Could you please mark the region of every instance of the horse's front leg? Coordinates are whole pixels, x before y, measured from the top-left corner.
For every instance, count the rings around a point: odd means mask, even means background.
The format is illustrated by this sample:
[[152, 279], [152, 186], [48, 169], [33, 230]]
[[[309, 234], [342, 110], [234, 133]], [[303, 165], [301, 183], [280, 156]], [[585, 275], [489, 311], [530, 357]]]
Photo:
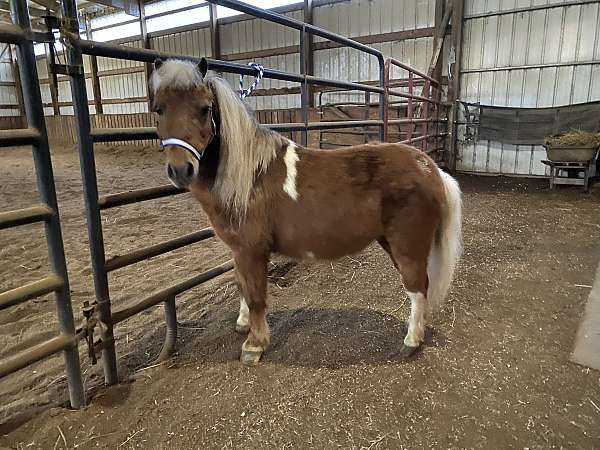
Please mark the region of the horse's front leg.
[[244, 250], [235, 255], [235, 260], [239, 286], [243, 297], [240, 306], [240, 314], [235, 328], [242, 332], [245, 327], [249, 325], [247, 340], [242, 344], [241, 362], [246, 365], [257, 365], [262, 354], [267, 348], [269, 341], [269, 331], [266, 319], [266, 296], [268, 255]]

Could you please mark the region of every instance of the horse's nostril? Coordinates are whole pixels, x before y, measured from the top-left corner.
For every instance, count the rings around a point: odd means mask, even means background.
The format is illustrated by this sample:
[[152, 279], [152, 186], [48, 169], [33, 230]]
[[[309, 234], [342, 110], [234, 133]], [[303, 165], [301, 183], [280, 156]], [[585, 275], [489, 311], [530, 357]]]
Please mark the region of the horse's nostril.
[[174, 172], [171, 165], [169, 164], [167, 164], [167, 173], [169, 178], [173, 179], [174, 177]]
[[194, 168], [192, 163], [188, 162], [186, 166], [186, 172], [187, 176], [191, 178], [193, 176], [194, 172]]

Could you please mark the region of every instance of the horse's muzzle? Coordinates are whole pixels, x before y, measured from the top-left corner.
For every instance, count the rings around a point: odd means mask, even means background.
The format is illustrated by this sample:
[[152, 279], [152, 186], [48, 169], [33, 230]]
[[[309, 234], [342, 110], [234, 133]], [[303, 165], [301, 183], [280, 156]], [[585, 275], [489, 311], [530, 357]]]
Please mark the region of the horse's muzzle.
[[177, 165], [167, 164], [167, 173], [168, 177], [172, 184], [181, 189], [188, 188], [192, 182], [195, 175], [195, 170], [194, 166], [191, 162], [187, 162], [181, 165]]

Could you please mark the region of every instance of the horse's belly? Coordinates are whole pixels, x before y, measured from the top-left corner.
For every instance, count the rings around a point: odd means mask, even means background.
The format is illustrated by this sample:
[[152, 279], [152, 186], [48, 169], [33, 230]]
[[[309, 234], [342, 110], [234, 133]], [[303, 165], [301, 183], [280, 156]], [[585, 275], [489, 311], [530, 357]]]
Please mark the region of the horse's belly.
[[357, 214], [338, 220], [319, 220], [319, 216], [314, 216], [310, 219], [293, 223], [279, 224], [275, 239], [275, 251], [284, 255], [301, 259], [334, 259], [360, 251], [382, 234], [381, 226], [377, 215], [369, 215]]

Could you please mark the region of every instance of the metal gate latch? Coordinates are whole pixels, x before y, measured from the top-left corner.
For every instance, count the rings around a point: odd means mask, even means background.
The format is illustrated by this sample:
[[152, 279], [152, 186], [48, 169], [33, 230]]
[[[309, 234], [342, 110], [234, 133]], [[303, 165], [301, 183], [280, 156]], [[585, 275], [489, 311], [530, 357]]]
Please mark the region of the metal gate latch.
[[91, 359], [93, 365], [97, 364], [97, 360], [94, 347], [94, 329], [96, 325], [96, 319], [94, 316], [95, 308], [95, 304], [91, 304], [87, 301], [84, 301], [82, 310], [85, 320], [85, 327], [84, 329], [86, 342], [88, 347], [88, 355]]

